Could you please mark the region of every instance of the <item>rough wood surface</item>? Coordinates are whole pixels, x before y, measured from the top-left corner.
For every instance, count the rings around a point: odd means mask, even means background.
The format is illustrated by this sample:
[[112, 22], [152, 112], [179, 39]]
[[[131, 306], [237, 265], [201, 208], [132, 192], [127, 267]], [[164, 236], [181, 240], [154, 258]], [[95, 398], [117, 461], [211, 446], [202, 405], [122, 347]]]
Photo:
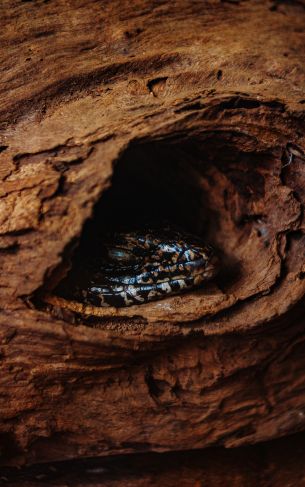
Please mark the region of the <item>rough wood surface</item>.
[[[3, 463], [34, 462], [132, 452], [198, 448], [218, 444], [232, 447], [277, 437], [305, 428], [305, 337], [304, 330], [305, 254], [304, 237], [305, 168], [304, 106], [305, 4], [301, 1], [265, 1], [87, 2], [79, 0], [67, 3], [59, 0], [50, 2], [1, 2], [1, 8], [0, 205], [0, 230], [1, 438]], [[156, 210], [206, 236], [220, 251], [223, 269], [215, 283], [193, 293], [97, 317], [93, 320], [60, 307], [42, 305], [40, 298], [46, 292], [54, 294], [54, 285], [65, 275], [80, 237], [86, 233], [86, 221], [93, 216], [91, 226], [101, 227], [106, 217], [115, 221], [133, 213], [138, 205], [144, 215]]]
[[303, 433], [282, 439], [247, 447], [232, 449], [215, 448], [183, 452], [174, 452], [162, 454], [138, 454], [119, 457], [95, 458], [55, 463], [42, 464], [18, 469], [10, 467], [3, 468], [0, 474], [0, 479], [4, 486], [13, 487], [44, 487], [48, 485], [56, 486], [95, 487], [177, 487], [218, 487], [222, 485], [236, 487], [286, 487], [290, 486], [299, 487], [304, 487], [305, 483], [304, 463], [305, 457], [305, 438]]

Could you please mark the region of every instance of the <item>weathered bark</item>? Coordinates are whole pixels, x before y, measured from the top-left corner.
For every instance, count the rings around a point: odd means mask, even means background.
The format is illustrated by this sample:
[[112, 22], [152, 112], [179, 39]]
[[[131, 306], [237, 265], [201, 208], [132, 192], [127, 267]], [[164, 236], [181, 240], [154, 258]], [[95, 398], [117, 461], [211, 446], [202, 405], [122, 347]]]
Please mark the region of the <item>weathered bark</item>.
[[222, 484], [237, 487], [243, 486], [252, 487], [285, 487], [290, 485], [300, 487], [304, 487], [305, 483], [304, 463], [305, 457], [305, 433], [251, 446], [232, 449], [215, 448], [183, 452], [141, 454], [78, 460], [57, 463], [39, 464], [18, 469], [11, 467], [3, 468], [0, 477], [4, 485], [11, 487], [44, 487], [48, 485], [72, 485], [76, 487], [159, 487], [173, 487], [177, 485], [181, 487], [217, 487]]
[[[218, 444], [236, 446], [278, 437], [305, 428], [305, 336], [304, 332], [305, 254], [304, 237], [305, 169], [304, 105], [305, 3], [284, 1], [204, 2], [187, 1], [167, 2], [59, 2], [2, 2], [1, 28], [1, 176], [0, 223], [1, 421], [2, 463], [32, 462], [132, 452], [198, 448]], [[92, 236], [108, 221], [142, 221], [148, 216], [163, 216], [206, 236], [220, 251], [222, 267], [216, 282], [202, 290], [146, 305], [102, 313], [93, 319], [61, 308], [55, 288], [70, 267], [80, 267], [74, 253], [81, 236], [85, 252], [90, 252]], [[93, 215], [90, 226], [84, 224]]]

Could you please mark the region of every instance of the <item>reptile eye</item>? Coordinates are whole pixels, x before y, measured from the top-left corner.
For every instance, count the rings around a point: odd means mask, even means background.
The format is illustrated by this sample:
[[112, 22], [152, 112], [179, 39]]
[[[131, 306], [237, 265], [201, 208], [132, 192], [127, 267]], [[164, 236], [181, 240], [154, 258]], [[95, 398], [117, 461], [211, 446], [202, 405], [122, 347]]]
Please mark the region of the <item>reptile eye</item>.
[[129, 251], [125, 249], [119, 248], [110, 248], [107, 250], [107, 254], [108, 258], [114, 261], [123, 262], [131, 262], [136, 260], [133, 254]]

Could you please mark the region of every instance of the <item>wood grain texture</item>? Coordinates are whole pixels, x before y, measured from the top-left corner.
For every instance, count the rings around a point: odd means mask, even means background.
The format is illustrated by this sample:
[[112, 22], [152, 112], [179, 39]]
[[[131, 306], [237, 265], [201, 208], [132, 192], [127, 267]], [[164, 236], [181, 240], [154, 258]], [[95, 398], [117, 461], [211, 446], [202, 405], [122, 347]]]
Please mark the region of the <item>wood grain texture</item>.
[[94, 458], [36, 465], [17, 469], [12, 467], [2, 468], [0, 479], [4, 485], [15, 486], [34, 487], [42, 487], [46, 485], [73, 485], [77, 487], [156, 487], [160, 486], [171, 487], [178, 485], [182, 487], [202, 487], [206, 485], [217, 487], [222, 484], [238, 487], [246, 485], [250, 487], [280, 487], [292, 485], [299, 487], [305, 486], [304, 465], [304, 434], [299, 434], [281, 439], [248, 447], [242, 447], [234, 449], [215, 448], [182, 452], [175, 452], [160, 454], [137, 454], [118, 457]]
[[[305, 429], [304, 326], [305, 260], [304, 211], [305, 193], [304, 78], [305, 3], [299, 2], [240, 1], [110, 2], [58, 1], [44, 2], [1, 2], [0, 175], [0, 319], [1, 327], [0, 434], [3, 464], [29, 463], [122, 453], [200, 448], [219, 444], [231, 447], [265, 440]], [[206, 235], [222, 254], [222, 271], [214, 284], [193, 293], [105, 314], [90, 320], [58, 306], [45, 306], [36, 298], [45, 292], [53, 293], [55, 284], [66, 274], [79, 240], [87, 232], [88, 222], [101, 228], [108, 212], [113, 221], [132, 210], [141, 187], [141, 207], [153, 211], [160, 201], [182, 223]], [[107, 193], [113, 204], [107, 206]]]

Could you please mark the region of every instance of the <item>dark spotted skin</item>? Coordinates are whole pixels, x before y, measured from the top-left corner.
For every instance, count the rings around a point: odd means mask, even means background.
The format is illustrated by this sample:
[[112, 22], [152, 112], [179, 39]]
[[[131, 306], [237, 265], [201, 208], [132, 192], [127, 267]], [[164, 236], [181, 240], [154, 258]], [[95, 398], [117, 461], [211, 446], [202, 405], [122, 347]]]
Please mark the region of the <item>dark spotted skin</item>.
[[217, 259], [212, 248], [204, 244], [194, 236], [170, 229], [166, 229], [161, 232], [148, 231], [142, 232], [119, 233], [115, 234], [104, 243], [104, 251], [105, 257], [92, 277], [88, 286], [80, 292], [82, 302], [96, 306], [109, 306], [120, 307], [146, 303], [150, 301], [160, 299], [166, 296], [180, 293], [198, 286], [203, 282], [212, 278], [217, 270]]

